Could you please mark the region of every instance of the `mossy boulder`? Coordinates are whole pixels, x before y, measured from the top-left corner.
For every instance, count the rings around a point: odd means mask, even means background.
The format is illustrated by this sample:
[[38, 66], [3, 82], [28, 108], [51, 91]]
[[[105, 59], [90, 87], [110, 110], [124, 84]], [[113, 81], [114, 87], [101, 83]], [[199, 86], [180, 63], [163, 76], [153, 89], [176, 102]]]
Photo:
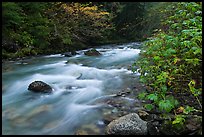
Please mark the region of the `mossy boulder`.
[[100, 56], [102, 54], [100, 52], [95, 49], [90, 49], [92, 50], [89, 50], [83, 53], [86, 55], [89, 56]]
[[35, 81], [33, 82], [29, 85], [28, 90], [35, 92], [47, 93], [51, 93], [52, 91], [52, 87], [44, 82], [40, 81]]

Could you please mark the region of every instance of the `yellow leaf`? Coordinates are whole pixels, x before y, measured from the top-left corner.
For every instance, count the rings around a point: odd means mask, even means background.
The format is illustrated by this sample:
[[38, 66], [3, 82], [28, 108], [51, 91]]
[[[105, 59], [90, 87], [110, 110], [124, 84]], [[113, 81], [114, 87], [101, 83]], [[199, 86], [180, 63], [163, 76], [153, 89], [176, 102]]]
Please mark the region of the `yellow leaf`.
[[170, 82], [169, 80], [168, 85], [171, 86], [171, 81]]
[[180, 106], [182, 107], [180, 107], [175, 111], [178, 113], [183, 113], [184, 109], [184, 107]]

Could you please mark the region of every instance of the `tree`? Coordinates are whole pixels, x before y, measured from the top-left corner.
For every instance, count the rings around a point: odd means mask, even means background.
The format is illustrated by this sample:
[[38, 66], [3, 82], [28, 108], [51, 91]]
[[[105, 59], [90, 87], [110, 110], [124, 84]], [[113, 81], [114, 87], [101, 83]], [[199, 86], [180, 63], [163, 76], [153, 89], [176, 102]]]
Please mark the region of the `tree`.
[[142, 21], [144, 16], [145, 10], [145, 3], [141, 2], [125, 2], [121, 4], [124, 6], [119, 14], [114, 18], [114, 22], [116, 25], [116, 29], [120, 35], [120, 36], [126, 38], [124, 39], [133, 40], [139, 39], [141, 38], [140, 33], [139, 31], [143, 28], [143, 24], [141, 24]]
[[3, 2], [2, 5], [2, 49], [5, 49], [10, 52], [14, 52], [18, 50], [17, 39], [18, 41], [19, 36], [18, 32], [22, 31], [22, 24], [25, 17], [22, 13], [22, 11], [21, 7], [17, 4], [13, 2]]

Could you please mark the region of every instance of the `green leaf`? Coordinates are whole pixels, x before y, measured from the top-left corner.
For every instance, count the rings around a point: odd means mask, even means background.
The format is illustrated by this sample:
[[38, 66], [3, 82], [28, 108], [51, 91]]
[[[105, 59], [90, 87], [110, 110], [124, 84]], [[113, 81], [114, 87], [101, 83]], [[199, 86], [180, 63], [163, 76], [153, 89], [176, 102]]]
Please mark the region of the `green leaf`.
[[179, 104], [179, 102], [172, 96], [170, 95], [165, 98], [170, 101], [170, 102], [173, 106], [174, 107], [178, 106]]
[[163, 85], [161, 86], [162, 92], [166, 92], [167, 90], [167, 86], [165, 85]]
[[199, 65], [201, 60], [197, 58], [193, 58], [195, 59], [185, 59], [185, 60], [188, 64], [192, 64], [194, 66]]
[[158, 96], [154, 94], [149, 94], [147, 97], [147, 99], [151, 100], [156, 101], [158, 100]]
[[144, 99], [146, 97], [147, 93], [146, 92], [142, 92], [138, 94], [138, 98], [140, 99]]
[[202, 14], [202, 11], [198, 10], [200, 11], [196, 11], [195, 14], [198, 15]]
[[145, 83], [146, 83], [146, 79], [145, 78], [140, 76], [140, 82]]
[[149, 111], [153, 109], [155, 107], [151, 104], [145, 104], [144, 106], [148, 111], [149, 109]]
[[189, 113], [194, 111], [195, 110], [194, 107], [186, 106], [186, 107], [183, 112], [185, 114], [189, 114]]
[[192, 11], [195, 12], [196, 10], [196, 8], [192, 7]]
[[190, 48], [195, 51], [193, 52], [195, 55], [198, 54], [202, 54], [202, 48], [194, 47]]
[[161, 100], [159, 103], [159, 110], [163, 111], [163, 110], [167, 112], [170, 112], [172, 110], [173, 106], [173, 104], [168, 100]]
[[172, 123], [173, 125], [176, 124], [184, 124], [185, 120], [185, 116], [181, 115], [177, 115], [176, 114], [175, 119]]
[[156, 61], [160, 60], [160, 57], [159, 56], [155, 56], [154, 59]]
[[176, 52], [176, 50], [171, 48], [170, 48], [166, 51], [170, 54], [175, 54]]

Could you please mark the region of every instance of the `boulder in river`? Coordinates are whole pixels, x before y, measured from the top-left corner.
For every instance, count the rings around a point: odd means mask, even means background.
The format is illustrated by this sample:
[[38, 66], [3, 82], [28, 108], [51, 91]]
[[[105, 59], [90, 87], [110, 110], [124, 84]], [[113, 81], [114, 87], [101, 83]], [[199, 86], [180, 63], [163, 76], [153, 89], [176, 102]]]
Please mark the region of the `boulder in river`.
[[142, 120], [138, 115], [139, 114], [133, 113], [129, 113], [131, 114], [126, 115], [114, 120], [110, 123], [108, 125], [106, 129], [106, 134], [111, 135], [147, 135], [147, 122]]
[[89, 50], [83, 53], [86, 55], [89, 56], [100, 56], [102, 54], [100, 52], [95, 49], [90, 49], [92, 50]]
[[52, 87], [49, 85], [41, 81], [35, 81], [33, 82], [29, 85], [28, 90], [35, 91], [33, 92], [38, 92], [47, 93], [48, 91], [48, 93], [52, 92]]
[[66, 57], [71, 57], [77, 54], [76, 51], [72, 51], [70, 52], [66, 52], [61, 55], [64, 55]]

